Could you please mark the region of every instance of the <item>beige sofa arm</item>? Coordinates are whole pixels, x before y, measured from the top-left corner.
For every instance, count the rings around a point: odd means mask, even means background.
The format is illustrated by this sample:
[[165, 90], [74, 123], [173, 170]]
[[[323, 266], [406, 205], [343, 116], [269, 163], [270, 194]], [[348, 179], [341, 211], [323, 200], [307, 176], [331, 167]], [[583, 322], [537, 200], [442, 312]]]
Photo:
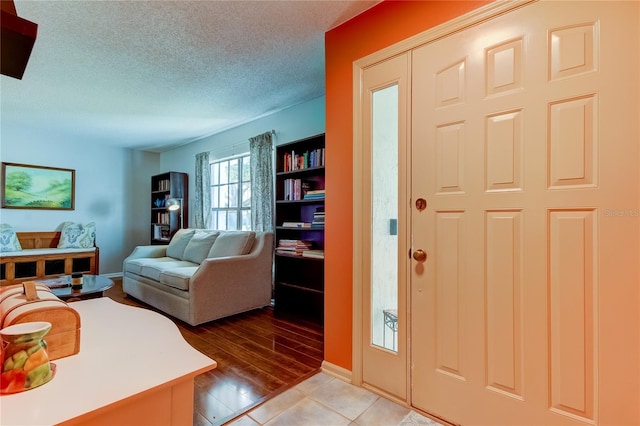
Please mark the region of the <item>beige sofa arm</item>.
[[[190, 280], [190, 297], [192, 305], [192, 312], [202, 312], [211, 311], [216, 312], [216, 316], [221, 317], [244, 311], [252, 308], [265, 306], [270, 303], [272, 287], [273, 233], [265, 233], [257, 242], [251, 253], [247, 255], [205, 259]], [[196, 323], [200, 320], [195, 318]]]
[[148, 245], [146, 246], [136, 246], [133, 251], [128, 257], [124, 259], [124, 262], [131, 259], [140, 258], [152, 258], [165, 257], [166, 253], [167, 245]]

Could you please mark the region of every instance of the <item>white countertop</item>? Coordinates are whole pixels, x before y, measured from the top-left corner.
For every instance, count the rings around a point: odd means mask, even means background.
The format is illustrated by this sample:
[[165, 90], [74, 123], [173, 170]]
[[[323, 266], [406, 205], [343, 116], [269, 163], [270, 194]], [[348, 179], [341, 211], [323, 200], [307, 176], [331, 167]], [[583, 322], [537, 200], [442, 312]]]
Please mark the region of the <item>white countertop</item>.
[[145, 391], [170, 385], [174, 382], [216, 368], [216, 362], [197, 351], [186, 342], [173, 322], [167, 318], [155, 312], [118, 303], [105, 297], [71, 303], [70, 305], [81, 315], [80, 352], [75, 355], [53, 361], [57, 366], [56, 376], [51, 381], [37, 388], [20, 393], [0, 396], [0, 425], [46, 425], [60, 423], [126, 399]]

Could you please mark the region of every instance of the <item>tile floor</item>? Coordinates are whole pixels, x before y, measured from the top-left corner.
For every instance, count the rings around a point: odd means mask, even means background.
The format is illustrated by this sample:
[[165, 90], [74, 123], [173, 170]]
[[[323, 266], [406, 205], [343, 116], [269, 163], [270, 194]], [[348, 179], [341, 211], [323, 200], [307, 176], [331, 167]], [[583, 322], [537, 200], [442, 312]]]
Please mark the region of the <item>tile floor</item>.
[[287, 425], [296, 426], [401, 426], [422, 425], [439, 426], [440, 424], [404, 407], [362, 388], [356, 387], [325, 373], [319, 373], [252, 410], [229, 425], [236, 426], [283, 426]]

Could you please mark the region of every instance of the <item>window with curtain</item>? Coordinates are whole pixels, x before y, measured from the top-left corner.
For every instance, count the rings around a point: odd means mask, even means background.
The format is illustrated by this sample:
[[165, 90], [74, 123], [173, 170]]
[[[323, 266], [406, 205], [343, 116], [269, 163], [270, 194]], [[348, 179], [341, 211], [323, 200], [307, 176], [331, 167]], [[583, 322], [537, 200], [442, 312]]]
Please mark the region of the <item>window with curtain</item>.
[[249, 153], [216, 161], [210, 163], [211, 195], [211, 229], [228, 230], [251, 230], [251, 179], [250, 156]]

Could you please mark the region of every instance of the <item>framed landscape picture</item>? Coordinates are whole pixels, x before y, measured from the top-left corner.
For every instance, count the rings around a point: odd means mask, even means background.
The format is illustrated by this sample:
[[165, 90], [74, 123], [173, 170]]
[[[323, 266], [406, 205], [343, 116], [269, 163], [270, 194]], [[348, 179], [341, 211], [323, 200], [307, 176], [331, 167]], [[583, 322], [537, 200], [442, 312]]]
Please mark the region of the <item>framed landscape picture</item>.
[[2, 162], [2, 208], [23, 209], [74, 210], [75, 170], [58, 168]]

